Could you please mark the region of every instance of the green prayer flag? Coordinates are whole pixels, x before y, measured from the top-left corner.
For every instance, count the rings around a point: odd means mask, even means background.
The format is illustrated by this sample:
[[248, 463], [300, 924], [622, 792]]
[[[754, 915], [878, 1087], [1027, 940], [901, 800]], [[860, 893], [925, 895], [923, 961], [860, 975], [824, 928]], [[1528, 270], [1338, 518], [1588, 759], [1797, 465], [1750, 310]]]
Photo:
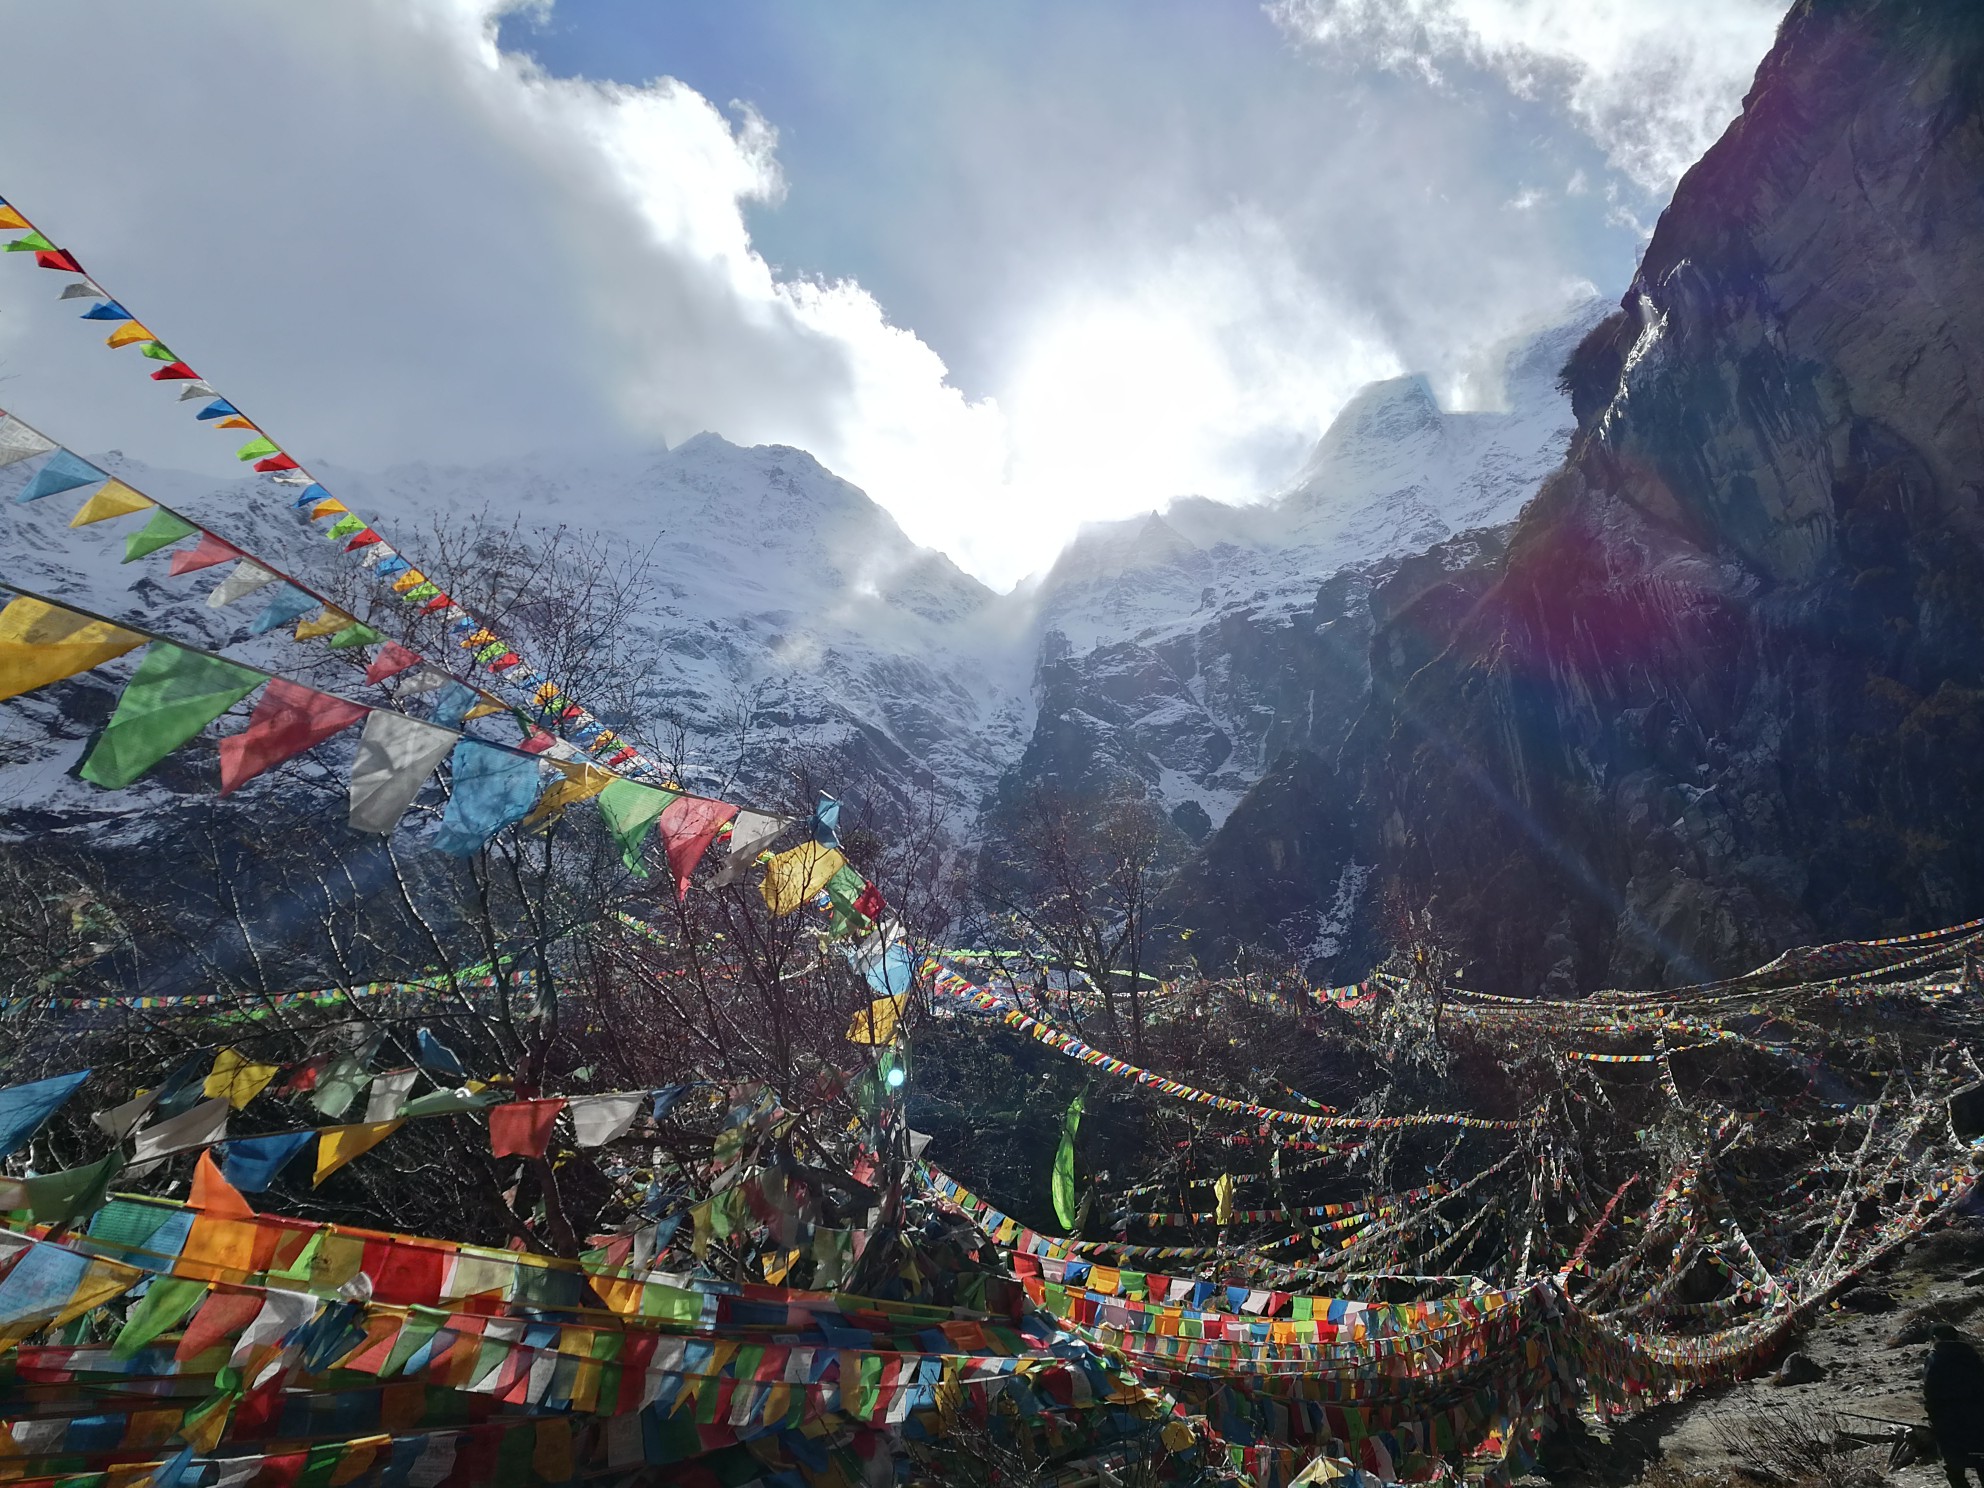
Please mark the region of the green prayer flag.
[[861, 872], [850, 865], [843, 864], [823, 887], [832, 907], [830, 932], [837, 936], [847, 935], [867, 920], [854, 909], [855, 902], [866, 888], [867, 880]]
[[30, 231], [24, 236], [7, 243], [4, 251], [10, 252], [33, 251], [55, 251], [55, 245], [37, 231]]
[[1071, 1230], [1076, 1219], [1074, 1143], [1086, 1096], [1078, 1095], [1071, 1103], [1064, 1117], [1063, 1132], [1053, 1165], [1051, 1184], [1052, 1199], [1057, 1217], [1064, 1230]]
[[67, 1224], [98, 1209], [107, 1198], [109, 1186], [123, 1166], [121, 1154], [113, 1150], [97, 1163], [23, 1180], [21, 1184], [35, 1223], [53, 1226]]
[[267, 680], [264, 673], [160, 641], [152, 644], [119, 699], [114, 714], [81, 766], [82, 777], [108, 789], [122, 789], [143, 775], [164, 756], [193, 738], [208, 724]]
[[640, 858], [640, 848], [656, 820], [665, 809], [681, 796], [677, 793], [619, 779], [608, 785], [596, 798], [598, 809], [609, 831], [622, 848], [623, 860], [631, 872], [640, 877], [648, 876]]
[[399, 1114], [404, 1118], [430, 1117], [482, 1110], [506, 1098], [497, 1090], [486, 1090], [464, 1094], [454, 1089], [445, 1089], [421, 1096], [404, 1105]]
[[142, 349], [143, 355], [152, 359], [170, 362], [178, 360], [175, 354], [161, 342], [155, 340], [145, 343]]
[[371, 627], [362, 623], [356, 623], [339, 631], [331, 637], [327, 644], [330, 649], [341, 649], [378, 643], [383, 639], [383, 635]]
[[345, 514], [326, 531], [325, 541], [337, 541], [357, 534], [365, 529], [365, 524], [363, 519], [354, 514]]
[[237, 452], [237, 458], [243, 461], [271, 456], [280, 453], [278, 446], [265, 436], [258, 436], [245, 443]]
[[112, 1347], [112, 1358], [124, 1362], [162, 1334], [178, 1326], [207, 1292], [207, 1282], [198, 1279], [158, 1275], [151, 1280], [144, 1295], [129, 1314]]
[[123, 562], [127, 563], [156, 551], [200, 530], [174, 513], [161, 509], [155, 511], [146, 526], [126, 537]]

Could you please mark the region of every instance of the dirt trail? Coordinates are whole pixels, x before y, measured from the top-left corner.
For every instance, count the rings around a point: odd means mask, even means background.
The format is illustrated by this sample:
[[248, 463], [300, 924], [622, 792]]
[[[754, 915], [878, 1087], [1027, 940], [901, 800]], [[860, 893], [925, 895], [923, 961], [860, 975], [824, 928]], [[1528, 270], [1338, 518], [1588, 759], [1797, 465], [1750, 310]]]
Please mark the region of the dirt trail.
[[[1887, 1466], [1896, 1423], [1925, 1423], [1919, 1385], [1930, 1325], [1948, 1320], [1984, 1349], [1984, 1217], [1968, 1216], [1928, 1236], [1824, 1310], [1779, 1356], [1802, 1355], [1818, 1368], [1819, 1378], [1788, 1385], [1767, 1374], [1710, 1390], [1577, 1440], [1557, 1442], [1545, 1454], [1545, 1474], [1523, 1481], [1569, 1488], [1642, 1483], [1660, 1488], [1707, 1488], [1714, 1484], [1795, 1483], [1944, 1488], [1944, 1470], [1933, 1460], [1898, 1468]], [[1820, 1455], [1807, 1475], [1770, 1460], [1795, 1454], [1801, 1448]], [[1854, 1451], [1841, 1432], [1865, 1435], [1871, 1443]]]

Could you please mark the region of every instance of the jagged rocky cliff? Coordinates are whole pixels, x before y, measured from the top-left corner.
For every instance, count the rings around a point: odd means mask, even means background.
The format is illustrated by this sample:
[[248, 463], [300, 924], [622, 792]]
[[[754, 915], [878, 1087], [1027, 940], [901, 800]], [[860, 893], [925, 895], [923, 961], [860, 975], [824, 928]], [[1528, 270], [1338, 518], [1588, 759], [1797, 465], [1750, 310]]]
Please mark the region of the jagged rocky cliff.
[[1381, 941], [1384, 904], [1424, 906], [1491, 985], [1526, 991], [1692, 978], [1737, 967], [1799, 939], [1899, 933], [1984, 912], [1984, 326], [1984, 6], [1899, 0], [1802, 0], [1788, 16], [1737, 121], [1676, 189], [1620, 310], [1583, 340], [1565, 372], [1579, 427], [1568, 459], [1522, 516], [1492, 585], [1453, 579], [1398, 591], [1372, 638], [1370, 703], [1337, 750], [1290, 749], [1235, 809], [1173, 890], [1169, 910], [1218, 955], [1258, 940], [1318, 954], [1322, 970], [1354, 973]]

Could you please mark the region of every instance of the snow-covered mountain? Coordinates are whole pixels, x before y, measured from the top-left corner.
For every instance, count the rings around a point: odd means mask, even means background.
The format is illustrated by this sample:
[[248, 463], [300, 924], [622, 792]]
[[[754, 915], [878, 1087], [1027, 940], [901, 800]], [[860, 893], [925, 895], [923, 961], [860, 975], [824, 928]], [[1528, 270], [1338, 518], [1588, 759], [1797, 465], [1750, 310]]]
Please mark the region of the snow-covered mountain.
[[[737, 447], [709, 434], [639, 458], [545, 455], [483, 467], [404, 466], [371, 473], [312, 464], [323, 483], [454, 594], [474, 594], [478, 566], [530, 568], [533, 554], [564, 554], [509, 599], [511, 633], [548, 638], [553, 622], [532, 600], [572, 581], [576, 549], [632, 582], [611, 627], [589, 637], [632, 682], [613, 696], [577, 695], [681, 768], [691, 784], [765, 798], [800, 764], [857, 799], [934, 797], [956, 826], [968, 830], [983, 803], [1031, 779], [1066, 771], [1134, 776], [1194, 834], [1218, 823], [1279, 749], [1339, 730], [1365, 676], [1371, 588], [1401, 555], [1510, 519], [1561, 455], [1572, 421], [1554, 374], [1592, 315], [1524, 342], [1508, 359], [1505, 413], [1445, 412], [1419, 377], [1374, 384], [1349, 403], [1286, 490], [1249, 507], [1183, 497], [1160, 514], [1088, 527], [1044, 576], [996, 596], [937, 553], [913, 545], [884, 510], [798, 449]], [[70, 531], [71, 498], [12, 504], [29, 466], [0, 471], [0, 548], [7, 578], [365, 699], [352, 655], [247, 632], [257, 600], [214, 611], [204, 599], [225, 569], [169, 578], [164, 555], [122, 565], [122, 540], [142, 516]], [[19, 831], [124, 818], [136, 832], [170, 793], [212, 777], [210, 753], [135, 791], [110, 797], [65, 775], [112, 704], [129, 662], [12, 704], [0, 718], [0, 807]], [[406, 613], [268, 484], [150, 469], [112, 452], [98, 463], [223, 535], [350, 602], [388, 633], [406, 636]], [[1442, 563], [1466, 562], [1481, 544], [1448, 543]], [[557, 658], [530, 658], [557, 676]]]
[[1408, 376], [1368, 385], [1344, 407], [1287, 488], [1257, 505], [1235, 506], [1190, 496], [1143, 517], [1086, 526], [1031, 593], [1042, 641], [1034, 738], [1004, 790], [1050, 775], [1077, 791], [1132, 777], [1192, 835], [1219, 823], [1283, 748], [1326, 750], [1362, 709], [1373, 591], [1407, 555], [1436, 550], [1451, 567], [1494, 561], [1500, 546], [1490, 533], [1510, 522], [1565, 453], [1575, 422], [1556, 376], [1573, 348], [1606, 309], [1594, 298], [1557, 326], [1516, 342], [1504, 358], [1502, 412], [1444, 411], [1424, 377]]

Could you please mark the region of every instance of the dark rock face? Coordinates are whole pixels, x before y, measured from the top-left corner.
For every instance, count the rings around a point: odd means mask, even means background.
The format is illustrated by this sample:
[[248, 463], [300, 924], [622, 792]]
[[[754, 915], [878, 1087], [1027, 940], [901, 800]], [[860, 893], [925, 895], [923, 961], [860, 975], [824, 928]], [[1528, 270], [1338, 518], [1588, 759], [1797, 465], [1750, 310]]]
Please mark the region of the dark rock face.
[[[1881, 0], [1806, 0], [1792, 10], [1737, 122], [1680, 184], [1619, 312], [1584, 338], [1564, 376], [1580, 426], [1569, 459], [1522, 515], [1497, 582], [1482, 592], [1452, 577], [1372, 602], [1371, 702], [1339, 750], [1287, 754], [1211, 838], [1170, 906], [1214, 948], [1258, 940], [1308, 950], [1301, 925], [1347, 924], [1319, 971], [1354, 973], [1376, 945], [1375, 889], [1427, 906], [1490, 986], [1526, 990], [1685, 981], [1742, 967], [1800, 940], [1895, 933], [1984, 914], [1984, 404], [1984, 6]], [[1361, 874], [1370, 886], [1345, 905], [1345, 887]]]

